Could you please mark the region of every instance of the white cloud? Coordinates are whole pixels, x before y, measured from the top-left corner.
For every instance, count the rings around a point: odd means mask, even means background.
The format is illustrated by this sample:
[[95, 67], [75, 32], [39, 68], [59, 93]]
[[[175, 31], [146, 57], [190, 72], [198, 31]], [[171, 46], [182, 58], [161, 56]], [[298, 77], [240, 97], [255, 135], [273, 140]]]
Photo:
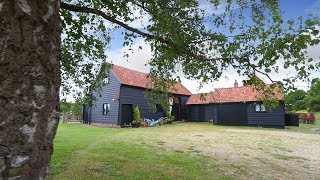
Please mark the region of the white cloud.
[[[129, 17], [135, 20], [131, 22], [126, 22], [129, 26], [137, 29], [141, 29], [147, 27], [147, 25], [151, 24], [150, 17], [150, 15], [144, 11], [141, 7], [134, 5], [131, 3], [129, 3], [129, 8], [131, 13]], [[122, 20], [121, 18], [120, 20], [124, 22], [123, 18]]]
[[[131, 69], [147, 73], [149, 72], [150, 68], [148, 64], [152, 56], [150, 45], [146, 44], [142, 39], [140, 39], [130, 47], [122, 47], [122, 48], [108, 53], [108, 61], [121, 66]], [[242, 81], [248, 77], [242, 77], [232, 68], [228, 68], [224, 72], [219, 80], [208, 83], [203, 85], [203, 87], [199, 89], [200, 82], [195, 80], [189, 80], [185, 78], [181, 78], [182, 84], [188, 88], [192, 93], [202, 93], [207, 92], [214, 91], [215, 88], [233, 87], [236, 79], [240, 86], [242, 85]], [[277, 73], [274, 72], [269, 74], [272, 79], [276, 81], [280, 81], [286, 78], [290, 77], [296, 73], [294, 69], [290, 68], [287, 70], [283, 68], [283, 64], [279, 61], [279, 72]], [[308, 55], [313, 58], [317, 59], [319, 62], [320, 52], [320, 45], [318, 46], [308, 48]], [[300, 88], [305, 89], [309, 86], [308, 82], [301, 82], [303, 81], [295, 83], [296, 87]], [[265, 76], [258, 73], [257, 75], [263, 80], [268, 83], [272, 82]], [[319, 71], [315, 71], [311, 74], [311, 78], [320, 77]], [[130, 54], [128, 58], [124, 57], [126, 53]], [[140, 45], [143, 49], [138, 49]]]
[[[223, 0], [219, 2], [221, 3], [215, 8], [211, 1], [212, 0], [198, 0], [199, 4], [199, 8], [205, 11], [204, 15], [206, 16], [210, 16], [214, 14], [217, 15], [224, 13], [225, 13], [226, 9], [226, 8], [228, 4], [227, 0]], [[232, 0], [231, 3], [230, 10], [235, 10], [239, 8], [240, 8], [236, 1], [234, 0]]]
[[311, 7], [307, 8], [305, 11], [306, 14], [314, 15], [319, 16], [320, 14], [320, 0], [316, 0]]
[[[131, 69], [136, 70], [142, 72], [148, 73], [150, 69], [150, 67], [148, 64], [152, 56], [151, 48], [149, 44], [145, 43], [142, 39], [139, 39], [131, 47], [127, 46], [121, 48], [107, 53], [108, 57], [108, 62]], [[130, 55], [126, 58], [125, 56], [126, 54]], [[142, 46], [142, 49], [138, 48]]]

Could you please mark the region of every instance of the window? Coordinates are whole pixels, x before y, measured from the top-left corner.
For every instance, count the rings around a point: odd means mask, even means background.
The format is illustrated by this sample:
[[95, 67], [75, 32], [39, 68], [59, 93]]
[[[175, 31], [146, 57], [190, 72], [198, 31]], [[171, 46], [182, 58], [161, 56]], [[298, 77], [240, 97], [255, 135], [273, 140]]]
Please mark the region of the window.
[[255, 104], [255, 111], [258, 112], [265, 112], [266, 111], [265, 107], [263, 103], [259, 103]]
[[102, 112], [102, 114], [105, 115], [109, 114], [107, 113], [110, 112], [110, 104], [108, 103], [104, 103], [102, 109], [103, 107]]
[[105, 77], [107, 78], [104, 78], [103, 82], [104, 84], [108, 84], [109, 82], [109, 77]]

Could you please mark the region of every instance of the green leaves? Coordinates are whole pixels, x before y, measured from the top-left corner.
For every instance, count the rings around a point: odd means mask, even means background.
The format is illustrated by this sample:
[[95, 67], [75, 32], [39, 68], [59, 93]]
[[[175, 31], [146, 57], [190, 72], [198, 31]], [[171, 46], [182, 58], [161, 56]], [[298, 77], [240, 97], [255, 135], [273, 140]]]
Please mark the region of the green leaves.
[[141, 117], [139, 108], [137, 105], [133, 110], [133, 121], [131, 122], [136, 123], [137, 123], [141, 121]]
[[[98, 76], [100, 65], [106, 57], [105, 52], [110, 45], [110, 32], [120, 28], [124, 39], [123, 46], [131, 46], [135, 38], [142, 37], [150, 44], [153, 56], [149, 63], [151, 67], [151, 74], [156, 82], [162, 79], [174, 81], [184, 76], [190, 79], [195, 79], [205, 83], [219, 79], [224, 70], [231, 67], [242, 76], [249, 76], [258, 70], [267, 75], [278, 71], [279, 67], [287, 69], [292, 68], [296, 69], [295, 79], [307, 79], [311, 70], [318, 69], [320, 64], [312, 63], [315, 59], [307, 56], [306, 49], [319, 44], [319, 21], [317, 17], [308, 19], [301, 18], [283, 21], [283, 13], [279, 6], [279, 2], [274, 0], [222, 1], [217, 0], [207, 1], [205, 6], [194, 0], [164, 0], [160, 1], [142, 0], [99, 0], [95, 1], [89, 0], [71, 2], [85, 8], [93, 8], [102, 12], [76, 13], [65, 10], [61, 11], [63, 34], [62, 64], [63, 80], [64, 84], [70, 84], [67, 79], [73, 78], [75, 83], [82, 87], [93, 88], [92, 84]], [[137, 29], [132, 25], [136, 20], [146, 17], [150, 21]], [[166, 89], [159, 86], [159, 90], [165, 93]], [[110, 17], [104, 19], [101, 13]], [[159, 85], [166, 87], [165, 83], [160, 82]], [[291, 81], [287, 81], [286, 85], [290, 86]], [[183, 73], [176, 75], [178, 70]], [[210, 13], [206, 13], [209, 9]]]
[[320, 104], [319, 106], [320, 98], [320, 79], [316, 78], [312, 80], [310, 89], [306, 92], [303, 90], [296, 90], [289, 92], [286, 96], [285, 100], [286, 106], [290, 112], [291, 111], [307, 110], [311, 111], [316, 112], [320, 111]]

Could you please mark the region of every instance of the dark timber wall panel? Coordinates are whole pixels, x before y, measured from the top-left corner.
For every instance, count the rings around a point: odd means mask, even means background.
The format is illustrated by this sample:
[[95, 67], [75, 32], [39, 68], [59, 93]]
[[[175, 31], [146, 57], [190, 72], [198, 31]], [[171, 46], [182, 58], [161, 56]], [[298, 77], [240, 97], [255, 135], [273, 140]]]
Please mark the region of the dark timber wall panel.
[[235, 126], [240, 125], [248, 125], [247, 114], [247, 104], [243, 103], [225, 103], [223, 104], [219, 104], [217, 105], [218, 117], [218, 124], [221, 125], [231, 125]]
[[[246, 105], [247, 109], [243, 111], [246, 111], [247, 115], [247, 124], [251, 126], [255, 126], [274, 127], [284, 127], [285, 122], [284, 111], [284, 103], [282, 102], [279, 107], [274, 110], [270, 112], [255, 112], [255, 107], [254, 103], [247, 103]], [[213, 117], [214, 121], [214, 124], [219, 124], [218, 121], [218, 115], [217, 108], [218, 104], [211, 104], [209, 105], [189, 105], [189, 121], [194, 122], [200, 122], [201, 120], [199, 119], [200, 108], [205, 108], [205, 117], [204, 115], [205, 120], [203, 121], [207, 121], [209, 118]], [[237, 106], [236, 102], [233, 106]], [[232, 111], [231, 109], [230, 112]]]
[[[91, 120], [93, 122], [105, 123], [118, 124], [119, 103], [119, 101], [113, 101], [113, 100], [120, 91], [120, 82], [117, 78], [113, 73], [114, 72], [110, 72], [109, 83], [102, 88], [101, 93], [101, 98], [97, 92], [93, 92], [93, 97], [94, 95], [97, 99], [98, 100], [93, 103], [93, 106], [91, 112], [92, 115]], [[110, 105], [110, 112], [106, 115], [102, 115], [102, 107], [104, 103], [109, 103]]]
[[[122, 110], [122, 104], [132, 104], [133, 109], [134, 108], [137, 106], [139, 107], [140, 113], [142, 118], [157, 119], [166, 115], [164, 111], [158, 112], [152, 112], [152, 111], [148, 104], [148, 100], [145, 96], [145, 89], [133, 87], [129, 86], [121, 85], [120, 92], [120, 113]], [[119, 119], [121, 120], [121, 112], [119, 115]]]
[[218, 122], [217, 109], [217, 104], [212, 104], [214, 105], [211, 105], [213, 109], [213, 112], [214, 124], [217, 124]]
[[192, 122], [199, 122], [199, 105], [191, 105], [189, 106], [190, 110], [190, 117], [189, 121]]
[[190, 116], [189, 121], [192, 122], [208, 122], [210, 118], [211, 119], [214, 118], [212, 119], [216, 120], [216, 105], [214, 104], [210, 105], [190, 105], [189, 108]]
[[215, 112], [214, 108], [216, 107], [213, 105], [208, 105], [206, 106], [205, 107], [205, 120], [203, 121], [209, 122], [209, 120], [214, 119]]
[[248, 104], [248, 110], [247, 108], [248, 116], [248, 124], [251, 125], [256, 126], [275, 127], [284, 127], [285, 123], [284, 104], [285, 103], [281, 102], [278, 108], [275, 109], [270, 112], [255, 112], [255, 107], [254, 103], [252, 103]]
[[88, 122], [92, 119], [90, 119], [91, 111], [89, 105], [83, 104], [82, 108], [83, 112], [83, 116], [82, 120], [87, 123]]
[[188, 100], [189, 96], [180, 96], [181, 98], [181, 112], [180, 110], [181, 116], [181, 120], [189, 120], [189, 108], [186, 104], [187, 100]]

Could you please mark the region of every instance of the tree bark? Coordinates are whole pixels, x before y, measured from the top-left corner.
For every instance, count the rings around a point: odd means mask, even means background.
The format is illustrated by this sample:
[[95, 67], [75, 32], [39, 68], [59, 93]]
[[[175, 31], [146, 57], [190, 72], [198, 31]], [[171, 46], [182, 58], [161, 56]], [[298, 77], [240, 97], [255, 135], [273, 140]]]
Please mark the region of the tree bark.
[[60, 47], [59, 0], [0, 0], [0, 179], [44, 179], [49, 173], [50, 157], [53, 150], [53, 139], [55, 135], [59, 117], [60, 62], [59, 64]]

